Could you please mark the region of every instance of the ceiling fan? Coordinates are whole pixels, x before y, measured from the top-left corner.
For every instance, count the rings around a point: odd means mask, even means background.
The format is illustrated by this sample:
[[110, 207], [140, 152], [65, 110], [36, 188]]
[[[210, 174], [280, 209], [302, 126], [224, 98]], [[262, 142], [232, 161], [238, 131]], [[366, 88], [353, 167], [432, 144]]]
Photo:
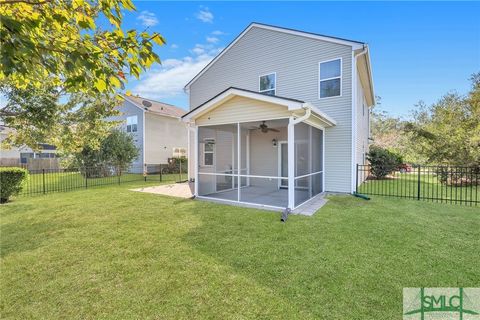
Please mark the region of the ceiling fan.
[[269, 128], [265, 122], [267, 121], [262, 121], [262, 125], [261, 123], [259, 127], [253, 127], [252, 129], [262, 130], [261, 131], [262, 133], [266, 133], [270, 131], [275, 132], [279, 132], [279, 130], [273, 128]]

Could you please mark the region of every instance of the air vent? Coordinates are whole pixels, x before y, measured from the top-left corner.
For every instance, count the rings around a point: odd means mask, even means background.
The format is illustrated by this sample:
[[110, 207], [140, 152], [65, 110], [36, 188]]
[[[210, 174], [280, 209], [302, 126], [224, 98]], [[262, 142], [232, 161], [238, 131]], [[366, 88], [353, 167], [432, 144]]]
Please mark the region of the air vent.
[[146, 100], [143, 100], [142, 102], [143, 106], [147, 107], [145, 108], [150, 108], [152, 105], [152, 103]]

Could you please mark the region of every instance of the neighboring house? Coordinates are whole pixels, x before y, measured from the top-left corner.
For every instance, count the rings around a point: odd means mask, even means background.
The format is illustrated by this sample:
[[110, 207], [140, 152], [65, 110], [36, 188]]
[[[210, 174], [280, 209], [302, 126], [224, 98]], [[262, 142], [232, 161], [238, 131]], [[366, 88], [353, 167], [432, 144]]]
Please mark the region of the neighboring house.
[[8, 149], [3, 147], [2, 143], [7, 137], [10, 132], [12, 132], [12, 129], [3, 125], [0, 125], [0, 166], [22, 166], [33, 170], [38, 169], [51, 169], [58, 168], [59, 164], [58, 157], [56, 153], [56, 147], [52, 145], [41, 143], [39, 145], [40, 151], [34, 151], [30, 148], [25, 146], [23, 147], [13, 147]]
[[134, 161], [132, 170], [142, 171], [144, 164], [166, 164], [169, 158], [183, 156], [187, 156], [187, 126], [179, 119], [187, 111], [172, 105], [155, 101], [137, 96], [123, 96], [125, 100], [123, 104], [117, 108], [121, 112], [120, 116], [112, 117], [109, 119], [122, 121], [121, 128], [125, 131], [132, 135], [136, 146], [139, 150], [139, 157]]
[[355, 191], [356, 177], [356, 165], [365, 163], [365, 154], [368, 150], [369, 126], [369, 107], [375, 104], [368, 45], [360, 42], [261, 24], [252, 23], [240, 35], [189, 82], [185, 88], [190, 94], [190, 111], [182, 117], [189, 126], [190, 158], [189, 175], [195, 182], [195, 196], [224, 201], [293, 209], [318, 194], [326, 191], [348, 193]]

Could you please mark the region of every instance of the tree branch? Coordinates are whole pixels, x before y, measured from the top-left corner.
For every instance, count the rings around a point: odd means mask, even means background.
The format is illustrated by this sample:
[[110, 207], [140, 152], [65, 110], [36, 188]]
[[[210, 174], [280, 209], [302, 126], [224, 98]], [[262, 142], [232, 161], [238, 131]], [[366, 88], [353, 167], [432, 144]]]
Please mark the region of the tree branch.
[[35, 2], [30, 1], [26, 0], [1, 0], [0, 3], [0, 5], [6, 5], [19, 3], [23, 3], [33, 5], [40, 5], [52, 2], [54, 0], [46, 0]]

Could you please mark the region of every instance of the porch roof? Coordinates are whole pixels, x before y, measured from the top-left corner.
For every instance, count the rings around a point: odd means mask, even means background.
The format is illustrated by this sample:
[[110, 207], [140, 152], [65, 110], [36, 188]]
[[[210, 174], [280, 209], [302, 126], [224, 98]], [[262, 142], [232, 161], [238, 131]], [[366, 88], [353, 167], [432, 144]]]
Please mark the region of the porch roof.
[[[321, 126], [328, 127], [336, 125], [336, 121], [332, 118], [311, 104], [301, 100], [283, 97], [269, 95], [249, 90], [234, 87], [230, 87], [194, 109], [182, 116], [183, 121], [188, 122], [193, 121], [225, 103], [235, 97], [240, 97], [288, 108], [284, 111], [288, 111], [288, 116], [298, 117], [304, 115], [298, 113], [298, 111], [310, 109], [311, 113], [310, 118], [314, 118], [321, 122]], [[238, 121], [233, 117], [229, 120], [233, 123]], [[260, 121], [265, 119], [256, 119]]]

